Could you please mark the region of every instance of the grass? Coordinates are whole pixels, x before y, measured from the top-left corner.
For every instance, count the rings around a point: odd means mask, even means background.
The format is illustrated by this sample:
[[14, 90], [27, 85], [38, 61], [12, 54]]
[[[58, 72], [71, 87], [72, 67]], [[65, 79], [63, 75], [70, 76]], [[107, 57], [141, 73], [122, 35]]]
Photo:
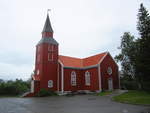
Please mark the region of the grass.
[[0, 95], [0, 98], [4, 98], [15, 97], [20, 97], [17, 95]]
[[98, 96], [104, 96], [109, 95], [113, 92], [111, 91], [103, 91], [99, 93], [98, 92]]
[[132, 90], [130, 91], [129, 91], [120, 95], [113, 97], [113, 101], [114, 100], [118, 102], [126, 103], [133, 104], [146, 105], [150, 105], [150, 92], [140, 91]]

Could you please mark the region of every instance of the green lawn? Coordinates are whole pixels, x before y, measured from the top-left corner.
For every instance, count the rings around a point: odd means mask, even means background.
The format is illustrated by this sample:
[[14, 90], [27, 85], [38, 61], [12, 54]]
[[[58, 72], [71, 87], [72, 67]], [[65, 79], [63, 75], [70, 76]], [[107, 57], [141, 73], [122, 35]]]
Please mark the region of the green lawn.
[[103, 91], [99, 93], [98, 92], [98, 96], [103, 96], [108, 95], [112, 93], [112, 91]]
[[118, 102], [122, 102], [125, 103], [134, 104], [149, 105], [150, 105], [150, 92], [139, 91], [135, 91], [131, 90], [133, 91], [129, 91], [118, 96], [113, 97], [113, 101], [114, 100]]

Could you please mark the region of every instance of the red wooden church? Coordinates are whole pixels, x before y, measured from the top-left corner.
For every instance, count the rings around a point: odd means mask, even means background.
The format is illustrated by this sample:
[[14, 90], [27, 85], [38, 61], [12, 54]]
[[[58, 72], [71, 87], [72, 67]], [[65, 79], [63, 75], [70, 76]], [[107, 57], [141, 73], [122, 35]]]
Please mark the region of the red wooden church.
[[96, 91], [94, 92], [99, 92], [103, 90], [109, 90], [118, 89], [119, 87], [119, 82], [118, 67], [117, 65], [111, 56], [108, 52], [101, 53], [96, 55], [81, 59], [72, 57], [59, 55], [59, 45], [57, 41], [53, 38], [53, 30], [50, 21], [49, 16], [48, 14], [46, 20], [42, 33], [42, 37], [41, 39], [36, 46], [36, 53], [35, 70], [33, 75], [32, 76], [31, 88], [31, 92], [25, 96], [33, 96], [37, 93], [43, 88], [52, 90], [57, 92], [63, 94], [74, 91], [77, 92], [83, 91], [87, 92]]

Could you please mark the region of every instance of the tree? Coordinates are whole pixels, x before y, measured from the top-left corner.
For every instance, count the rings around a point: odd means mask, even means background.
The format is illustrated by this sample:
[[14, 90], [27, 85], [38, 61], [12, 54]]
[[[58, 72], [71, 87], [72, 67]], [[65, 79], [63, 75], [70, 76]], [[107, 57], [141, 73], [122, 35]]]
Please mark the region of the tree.
[[137, 29], [139, 32], [140, 37], [138, 38], [136, 42], [138, 46], [137, 56], [136, 59], [136, 63], [135, 67], [136, 77], [139, 81], [141, 84], [141, 88], [144, 89], [148, 89], [146, 88], [150, 87], [150, 81], [149, 83], [150, 79], [150, 17], [148, 12], [145, 7], [141, 3], [138, 15], [138, 20]]
[[14, 81], [10, 80], [5, 82], [0, 82], [0, 95], [20, 95], [28, 91], [29, 89], [29, 85], [27, 81], [24, 81], [20, 79], [21, 80], [17, 79]]
[[116, 58], [117, 62], [121, 62], [122, 69], [121, 70], [121, 71], [124, 76], [125, 77], [129, 79], [133, 79], [135, 74], [133, 73], [135, 73], [134, 64], [133, 60], [135, 56], [135, 49], [134, 36], [132, 36], [129, 32], [125, 32], [123, 35], [122, 37], [121, 35], [121, 44], [119, 48], [120, 50], [121, 48], [121, 53], [119, 55], [115, 56], [115, 60]]
[[138, 18], [137, 29], [139, 32], [139, 39], [138, 37], [135, 41], [134, 36], [131, 36], [130, 32], [125, 32], [123, 36], [121, 38], [121, 43], [120, 50], [121, 48], [121, 53], [115, 57], [116, 60], [121, 62], [122, 69], [122, 73], [123, 73], [125, 79], [127, 78], [128, 80], [133, 79], [133, 81], [137, 83], [139, 89], [148, 90], [150, 90], [150, 17], [148, 12], [145, 7], [141, 3], [140, 8], [138, 14]]

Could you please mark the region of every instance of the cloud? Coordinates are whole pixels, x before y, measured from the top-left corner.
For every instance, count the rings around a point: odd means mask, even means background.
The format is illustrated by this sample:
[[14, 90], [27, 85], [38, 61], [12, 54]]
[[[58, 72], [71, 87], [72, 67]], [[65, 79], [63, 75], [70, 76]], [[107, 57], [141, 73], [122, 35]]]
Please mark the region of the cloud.
[[41, 37], [41, 33], [46, 17], [46, 9], [53, 9], [50, 13], [50, 17], [53, 29], [54, 29], [54, 38], [59, 42], [59, 46], [60, 54], [72, 56], [77, 57], [85, 57], [89, 56], [106, 51], [108, 51], [114, 56], [120, 51], [116, 49], [120, 44], [120, 37], [125, 31], [129, 31], [134, 35], [138, 36], [136, 29], [137, 16], [139, 5], [142, 1], [149, 10], [150, 1], [146, 0], [124, 0], [126, 1], [118, 0], [69, 0], [20, 0], [14, 0], [12, 1], [8, 0], [2, 1], [0, 3], [0, 15], [1, 13], [0, 30], [1, 38], [0, 45], [0, 78], [8, 79], [21, 78], [28, 78], [34, 69], [35, 53], [35, 47]]
[[32, 71], [33, 65], [28, 66], [30, 65], [16, 65], [4, 63], [0, 63], [0, 70], [1, 68], [0, 75], [0, 79], [10, 80], [11, 79], [15, 80], [17, 78], [21, 79], [19, 78], [21, 78], [25, 80], [30, 79], [28, 78], [32, 75], [30, 74], [34, 71]]

